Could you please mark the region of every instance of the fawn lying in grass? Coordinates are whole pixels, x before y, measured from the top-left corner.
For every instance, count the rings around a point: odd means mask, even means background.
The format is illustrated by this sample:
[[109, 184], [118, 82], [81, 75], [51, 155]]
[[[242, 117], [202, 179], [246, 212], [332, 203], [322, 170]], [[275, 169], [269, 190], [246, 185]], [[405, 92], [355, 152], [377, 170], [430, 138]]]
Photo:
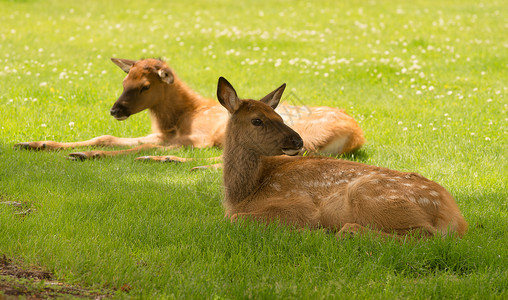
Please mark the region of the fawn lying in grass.
[[[41, 150], [52, 150], [91, 146], [108, 147], [124, 146], [133, 148], [125, 150], [108, 151], [100, 150], [70, 153], [70, 158], [85, 159], [124, 154], [152, 148], [171, 149], [184, 146], [190, 146], [199, 148], [216, 146], [223, 147], [225, 125], [228, 118], [228, 113], [216, 101], [202, 97], [189, 88], [164, 61], [156, 59], [145, 59], [137, 61], [112, 58], [113, 62], [128, 74], [123, 81], [123, 92], [110, 110], [111, 115], [118, 120], [124, 120], [137, 113], [149, 108], [152, 125], [152, 132], [149, 136], [134, 138], [122, 138], [109, 135], [100, 136], [86, 141], [63, 143], [51, 141], [27, 142], [16, 144], [18, 148]], [[282, 105], [278, 112], [286, 116], [292, 127], [303, 137], [305, 151], [336, 155], [354, 151], [362, 146], [364, 142], [363, 132], [353, 118], [340, 109], [328, 107], [305, 107]], [[170, 156], [144, 156], [142, 160], [175, 161], [185, 161], [186, 159]]]
[[217, 95], [219, 102], [231, 113], [226, 129], [223, 159], [224, 163], [223, 177], [225, 192], [224, 204], [226, 215], [233, 220], [244, 217], [251, 218], [263, 222], [279, 221], [296, 227], [323, 228], [338, 231], [337, 235], [371, 232], [383, 236], [398, 236], [417, 231], [424, 235], [441, 235], [454, 234], [461, 236], [467, 231], [467, 224], [450, 193], [438, 184], [414, 173], [406, 173], [360, 163], [324, 157], [290, 157], [281, 154], [296, 155], [305, 144], [299, 134], [285, 124], [280, 116], [274, 111], [282, 95], [282, 89], [277, 90], [260, 101], [239, 99], [234, 89], [228, 81], [221, 77], [218, 83]]

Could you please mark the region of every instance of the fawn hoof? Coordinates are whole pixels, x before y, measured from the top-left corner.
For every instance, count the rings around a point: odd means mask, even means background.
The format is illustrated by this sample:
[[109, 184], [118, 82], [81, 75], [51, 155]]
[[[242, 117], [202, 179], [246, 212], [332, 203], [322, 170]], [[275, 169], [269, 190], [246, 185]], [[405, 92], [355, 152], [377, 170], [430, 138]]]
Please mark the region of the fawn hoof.
[[30, 144], [26, 142], [21, 142], [23, 143], [18, 143], [14, 145], [14, 148], [20, 149], [24, 149], [27, 150], [31, 149]]
[[150, 161], [152, 160], [150, 156], [143, 156], [135, 158], [135, 160], [140, 161]]
[[83, 152], [73, 152], [72, 154], [71, 152], [67, 158], [67, 159], [75, 161], [83, 161], [87, 159], [89, 157]]
[[88, 159], [95, 159], [99, 158], [103, 156], [101, 152], [98, 152], [94, 151], [92, 152], [74, 152], [69, 154], [69, 159], [74, 160], [78, 160], [82, 161]]
[[162, 158], [161, 162], [174, 163], [180, 163], [181, 161], [174, 159], [170, 157], [167, 157], [163, 159]]
[[208, 170], [210, 168], [207, 166], [197, 166], [190, 169], [191, 172], [198, 171]]
[[47, 148], [47, 147], [46, 143], [41, 143], [37, 145], [33, 143], [27, 142], [21, 142], [23, 143], [18, 143], [14, 145], [14, 148], [26, 150], [43, 150]]
[[136, 160], [148, 162], [154, 162], [173, 163], [178, 163], [182, 162], [175, 157], [167, 156], [140, 156], [142, 157], [137, 157]]

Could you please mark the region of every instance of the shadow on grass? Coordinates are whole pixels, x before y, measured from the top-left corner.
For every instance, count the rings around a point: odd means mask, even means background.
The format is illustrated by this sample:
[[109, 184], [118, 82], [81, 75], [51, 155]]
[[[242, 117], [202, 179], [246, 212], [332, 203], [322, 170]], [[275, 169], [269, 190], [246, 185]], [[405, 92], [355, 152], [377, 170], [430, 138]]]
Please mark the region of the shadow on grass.
[[369, 156], [366, 150], [362, 148], [351, 153], [343, 154], [335, 157], [341, 159], [365, 163], [368, 160]]

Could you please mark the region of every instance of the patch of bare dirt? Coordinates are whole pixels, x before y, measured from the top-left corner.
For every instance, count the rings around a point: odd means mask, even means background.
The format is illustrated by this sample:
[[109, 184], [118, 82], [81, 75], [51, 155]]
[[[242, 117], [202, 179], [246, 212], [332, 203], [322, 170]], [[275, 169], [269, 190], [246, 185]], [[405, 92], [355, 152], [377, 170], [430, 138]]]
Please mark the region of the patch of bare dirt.
[[56, 298], [61, 299], [102, 299], [111, 297], [113, 293], [109, 291], [88, 290], [77, 286], [70, 285], [54, 280], [51, 273], [45, 271], [38, 267], [22, 268], [15, 264], [8, 258], [4, 255], [0, 255], [0, 300], [8, 300], [21, 298], [33, 300], [38, 299]]

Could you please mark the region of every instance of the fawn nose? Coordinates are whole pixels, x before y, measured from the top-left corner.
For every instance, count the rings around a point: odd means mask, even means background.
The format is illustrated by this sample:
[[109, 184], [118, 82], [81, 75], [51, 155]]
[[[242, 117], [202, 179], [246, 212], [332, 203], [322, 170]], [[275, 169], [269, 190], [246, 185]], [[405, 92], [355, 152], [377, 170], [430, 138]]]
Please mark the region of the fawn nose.
[[303, 146], [303, 141], [301, 137], [297, 135], [298, 136], [293, 136], [291, 137], [291, 141], [293, 144], [296, 150], [297, 149], [301, 149]]
[[119, 109], [114, 107], [110, 109], [110, 114], [113, 116], [117, 115], [119, 111]]
[[299, 153], [303, 146], [303, 141], [300, 136], [298, 134], [294, 135], [288, 136], [285, 142], [286, 147], [284, 147], [281, 149], [284, 154], [291, 156], [297, 155]]
[[115, 119], [120, 120], [124, 120], [128, 118], [130, 114], [128, 110], [124, 107], [121, 105], [116, 104], [110, 109], [110, 113]]

